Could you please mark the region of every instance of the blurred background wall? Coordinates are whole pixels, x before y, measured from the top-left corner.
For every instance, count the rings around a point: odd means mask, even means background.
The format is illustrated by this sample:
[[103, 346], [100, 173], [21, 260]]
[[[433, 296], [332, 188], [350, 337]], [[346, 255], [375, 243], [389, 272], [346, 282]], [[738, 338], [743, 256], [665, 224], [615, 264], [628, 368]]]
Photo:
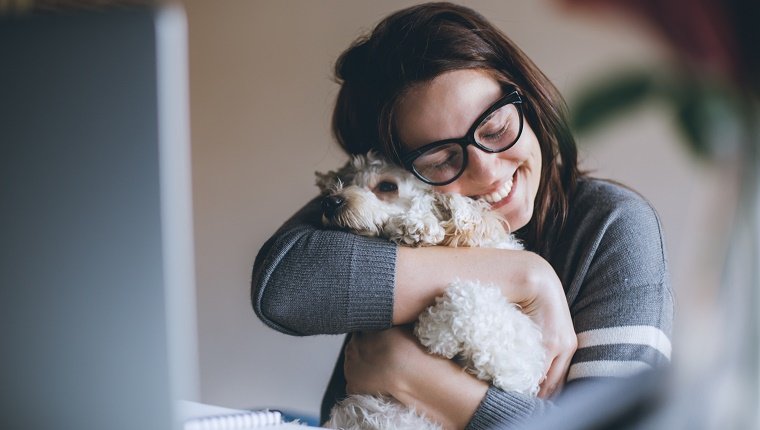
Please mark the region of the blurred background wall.
[[[278, 406], [296, 409], [316, 415], [323, 391], [341, 344], [341, 336], [289, 337], [267, 328], [254, 316], [249, 298], [251, 264], [260, 246], [284, 220], [317, 193], [312, 172], [334, 168], [346, 160], [330, 136], [329, 120], [337, 86], [331, 81], [333, 63], [342, 50], [391, 11], [415, 3], [410, 1], [326, 0], [320, 1], [184, 0], [189, 26], [191, 112], [201, 383], [202, 401], [236, 407]], [[682, 145], [681, 137], [670, 124], [669, 112], [656, 106], [636, 112], [597, 133], [579, 138], [582, 166], [596, 176], [615, 179], [641, 192], [659, 211], [666, 236], [670, 266], [679, 309], [692, 309], [709, 300], [718, 270], [721, 241], [730, 194], [718, 171], [696, 160]], [[485, 15], [507, 33], [555, 83], [569, 101], [601, 77], [625, 67], [666, 63], [666, 54], [653, 36], [624, 21], [596, 19], [571, 13], [549, 0], [462, 1]]]

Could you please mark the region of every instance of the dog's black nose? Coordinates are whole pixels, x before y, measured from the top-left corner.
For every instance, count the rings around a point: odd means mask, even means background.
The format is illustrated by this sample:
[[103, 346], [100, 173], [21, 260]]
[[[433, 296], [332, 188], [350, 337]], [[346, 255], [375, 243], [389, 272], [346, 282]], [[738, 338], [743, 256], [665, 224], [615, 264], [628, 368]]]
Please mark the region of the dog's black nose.
[[321, 204], [323, 211], [324, 215], [329, 218], [333, 217], [340, 208], [345, 202], [344, 198], [338, 195], [328, 195], [323, 199]]

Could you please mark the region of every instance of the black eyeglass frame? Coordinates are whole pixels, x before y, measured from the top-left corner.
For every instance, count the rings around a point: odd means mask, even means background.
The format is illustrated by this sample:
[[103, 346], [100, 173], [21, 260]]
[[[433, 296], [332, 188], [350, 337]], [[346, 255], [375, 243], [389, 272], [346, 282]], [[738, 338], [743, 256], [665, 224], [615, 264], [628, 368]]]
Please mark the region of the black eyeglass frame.
[[[524, 114], [522, 108], [523, 99], [517, 90], [513, 89], [493, 104], [477, 118], [464, 137], [446, 139], [427, 144], [409, 153], [402, 157], [401, 161], [404, 167], [411, 172], [419, 179], [428, 184], [435, 186], [441, 186], [449, 184], [458, 179], [464, 172], [468, 163], [468, 157], [467, 146], [472, 145], [487, 153], [498, 153], [506, 151], [516, 144], [521, 136], [524, 124]], [[519, 119], [519, 129], [514, 141], [502, 148], [494, 150], [484, 146], [477, 142], [475, 138], [475, 133], [486, 118], [494, 112], [507, 104], [514, 104], [517, 108]], [[457, 142], [462, 147], [463, 157], [461, 169], [454, 177], [446, 181], [440, 182], [431, 181], [418, 172], [412, 163], [420, 156], [431, 149]]]

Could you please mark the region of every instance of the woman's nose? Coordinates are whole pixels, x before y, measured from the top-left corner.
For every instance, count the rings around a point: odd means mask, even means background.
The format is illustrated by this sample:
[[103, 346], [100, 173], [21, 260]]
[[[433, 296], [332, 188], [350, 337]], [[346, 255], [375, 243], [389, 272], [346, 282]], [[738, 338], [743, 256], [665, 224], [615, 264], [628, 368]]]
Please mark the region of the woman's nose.
[[464, 173], [471, 182], [478, 183], [490, 184], [494, 182], [498, 173], [497, 169], [498, 159], [498, 154], [488, 153], [481, 150], [473, 146], [467, 148], [468, 152], [468, 163]]

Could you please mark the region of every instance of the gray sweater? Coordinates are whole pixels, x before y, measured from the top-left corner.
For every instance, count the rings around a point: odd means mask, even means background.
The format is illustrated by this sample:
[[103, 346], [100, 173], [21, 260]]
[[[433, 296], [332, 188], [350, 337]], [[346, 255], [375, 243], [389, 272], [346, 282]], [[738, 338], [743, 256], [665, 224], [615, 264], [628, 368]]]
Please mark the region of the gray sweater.
[[[548, 259], [563, 283], [579, 345], [569, 369], [568, 387], [577, 381], [626, 376], [664, 365], [670, 361], [673, 305], [660, 222], [652, 206], [636, 193], [613, 183], [596, 179], [582, 178], [571, 203], [567, 225]], [[284, 224], [261, 249], [254, 263], [252, 281], [252, 301], [255, 312], [264, 323], [281, 332], [294, 335], [335, 334], [391, 327], [397, 246], [387, 241], [321, 228], [319, 200], [315, 199]], [[516, 424], [551, 407], [551, 402], [490, 387], [467, 428], [482, 429]], [[333, 404], [345, 396], [342, 349], [322, 403], [322, 422], [326, 419]]]

